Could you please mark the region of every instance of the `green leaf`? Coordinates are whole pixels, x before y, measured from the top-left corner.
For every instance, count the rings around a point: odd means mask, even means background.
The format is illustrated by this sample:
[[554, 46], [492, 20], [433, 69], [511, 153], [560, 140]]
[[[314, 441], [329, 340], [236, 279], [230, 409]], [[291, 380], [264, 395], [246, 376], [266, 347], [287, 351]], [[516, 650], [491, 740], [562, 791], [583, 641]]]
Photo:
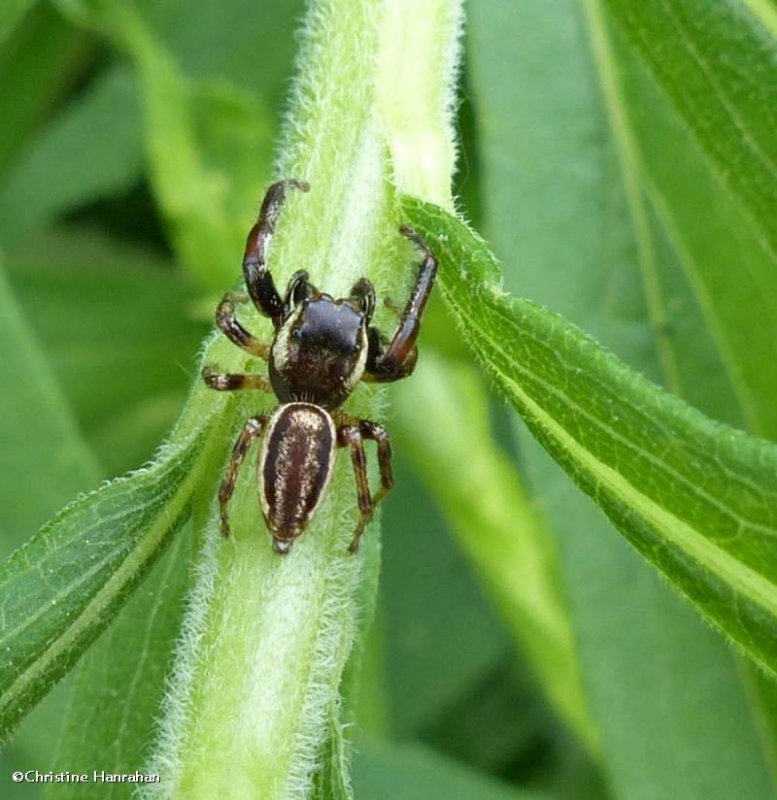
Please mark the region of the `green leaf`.
[[33, 338], [33, 334], [12, 296], [4, 275], [0, 271], [0, 339], [5, 343], [3, 364], [5, 387], [0, 398], [0, 436], [3, 479], [0, 483], [0, 544], [3, 554], [20, 545], [52, 514], [79, 491], [84, 491], [97, 481], [101, 473], [93, 455], [80, 436], [76, 422], [46, 361]]
[[[90, 774], [96, 767], [108, 773], [132, 773], [143, 769], [151, 754], [155, 729], [155, 718], [162, 701], [183, 611], [184, 592], [187, 584], [191, 537], [182, 530], [109, 628], [74, 671], [69, 706], [64, 725], [62, 742], [54, 762], [57, 769]], [[126, 783], [49, 784], [45, 793], [52, 798], [107, 798], [115, 800], [130, 798], [135, 785]]]
[[[426, 729], [457, 697], [471, 692], [510, 648], [510, 642], [472, 574], [467, 562], [446, 532], [444, 521], [408, 465], [414, 464], [416, 454], [411, 446], [408, 424], [403, 418], [407, 410], [400, 401], [390, 427], [396, 450], [395, 473], [396, 483], [382, 517], [383, 530], [379, 626], [385, 676], [376, 690], [385, 692], [386, 735], [404, 739]], [[426, 348], [412, 383], [427, 369], [430, 355]], [[419, 421], [428, 425], [427, 418], [420, 413]], [[370, 692], [374, 687], [364, 685], [363, 692]]]
[[[750, 311], [773, 293], [761, 263], [753, 263], [753, 226], [733, 207], [727, 187], [711, 176], [702, 152], [649, 78], [633, 73], [636, 54], [617, 44], [611, 24], [603, 37], [597, 27], [596, 3], [525, 3], [521, 13], [495, 13], [495, 3], [478, 2], [471, 16], [473, 83], [482, 117], [479, 139], [486, 231], [505, 267], [505, 284], [511, 290], [551, 306], [596, 336], [630, 364], [655, 377], [715, 418], [744, 425], [737, 397], [745, 394], [741, 374], [757, 375], [756, 385], [767, 387], [774, 369], [769, 318]], [[761, 745], [760, 709], [750, 707], [738, 664], [728, 649], [629, 548], [615, 538], [606, 520], [520, 426], [522, 463], [527, 464], [533, 494], [557, 532], [592, 709], [602, 731], [606, 767], [617, 793], [695, 798], [714, 783], [722, 796], [769, 793], [768, 768]], [[722, 361], [715, 342], [740, 340], [738, 353]], [[754, 406], [773, 414], [772, 390]], [[726, 726], [708, 726], [709, 718], [729, 721]], [[689, 692], [688, 674], [695, 675], [694, 690]], [[727, 729], [740, 732], [733, 743]]]
[[145, 129], [145, 148], [154, 192], [170, 228], [170, 236], [181, 263], [205, 291], [217, 291], [235, 279], [235, 253], [239, 252], [247, 229], [255, 218], [256, 199], [269, 178], [272, 122], [260, 97], [225, 81], [192, 82], [186, 78], [170, 49], [135, 7], [111, 2], [84, 3], [79, 0], [59, 1], [80, 22], [97, 27], [120, 41], [134, 59], [140, 85]]
[[33, 6], [35, 0], [6, 0], [0, 7], [0, 44], [6, 38], [26, 12]]
[[4, 622], [0, 642], [0, 730], [5, 738], [13, 726], [71, 665], [108, 624], [132, 588], [188, 514], [190, 498], [214, 454], [212, 436], [218, 436], [218, 427], [211, 419], [199, 436], [192, 436], [184, 444], [168, 446], [151, 466], [115, 481], [71, 504], [0, 566], [0, 613]]
[[43, 228], [64, 211], [128, 188], [138, 177], [142, 162], [140, 121], [129, 70], [122, 69], [99, 79], [88, 95], [67, 107], [56, 123], [40, 133], [10, 171], [0, 190], [0, 236], [5, 247], [14, 245], [37, 228]]
[[[141, 0], [137, 5], [147, 23], [160, 38], [163, 45], [184, 74], [196, 83], [203, 79], [225, 84], [259, 95], [277, 118], [285, 109], [288, 91], [288, 81], [297, 49], [296, 32], [304, 10], [303, 0], [289, 0], [281, 4], [268, 0], [225, 0], [219, 4], [199, 3], [193, 7], [188, 0]], [[116, 33], [116, 24], [121, 22], [115, 8], [123, 5], [110, 0], [55, 0], [61, 10], [82, 24]]]
[[[180, 260], [204, 289], [217, 291], [234, 280], [236, 261], [234, 254], [240, 252], [246, 230], [253, 221], [256, 200], [269, 175], [271, 125], [259, 99], [249, 93], [224, 84], [195, 87], [189, 85], [168, 51], [139, 14], [128, 7], [122, 7], [122, 12], [116, 16], [117, 31], [135, 59], [141, 84], [146, 128], [146, 147], [156, 196], [171, 227], [171, 236]], [[195, 124], [199, 112], [199, 131]]]
[[4, 88], [0, 98], [0, 119], [4, 120], [0, 132], [0, 174], [4, 173], [16, 154], [27, 145], [31, 133], [38, 128], [49, 109], [70, 86], [89, 51], [88, 39], [84, 34], [75, 31], [47, 4], [38, 4], [26, 17], [0, 51], [0, 84]]
[[777, 676], [777, 562], [771, 542], [777, 528], [777, 447], [711, 421], [629, 369], [572, 324], [528, 300], [509, 298], [492, 282], [484, 282], [498, 267], [484, 243], [455, 218], [432, 205], [406, 198], [403, 205], [409, 220], [425, 235], [442, 262], [441, 290], [468, 340], [538, 439], [576, 482], [599, 503], [621, 532], [695, 603], [701, 612], [757, 663]]
[[[248, 155], [246, 133], [253, 129], [265, 140], [266, 105], [278, 109], [292, 62], [293, 30], [300, 9], [297, 0], [280, 5], [249, 0], [230, 0], [217, 6], [197, 8], [196, 14], [181, 1], [149, 4], [164, 33], [164, 43], [174, 54], [176, 67], [192, 78], [191, 91], [192, 117], [206, 145], [215, 138], [216, 155], [233, 139], [241, 147], [239, 160], [233, 151], [237, 171]], [[106, 71], [31, 141], [12, 167], [6, 183], [0, 187], [0, 232], [3, 244], [14, 244], [68, 210], [126, 190], [141, 177], [143, 165], [143, 118], [129, 67], [121, 66]], [[261, 181], [266, 152], [260, 146], [258, 162], [240, 174], [217, 174], [215, 183], [223, 190], [234, 182], [242, 186], [258, 174]], [[257, 58], [257, 30], [274, 43]], [[214, 94], [221, 95], [213, 110], [218, 123], [213, 127], [207, 115]], [[251, 224], [234, 217], [228, 219], [231, 226]], [[173, 118], [179, 109], [176, 103], [167, 114]], [[260, 99], [247, 109], [245, 104], [258, 95]], [[237, 112], [245, 111], [245, 119], [235, 120]], [[249, 210], [255, 213], [258, 191]], [[233, 266], [229, 279], [231, 285], [237, 271]], [[229, 256], [219, 252], [217, 264]], [[221, 166], [217, 157], [214, 170], [219, 173]]]
[[[469, 364], [445, 362], [426, 350], [412, 381], [398, 387], [394, 393], [403, 451], [408, 452], [420, 474], [424, 477], [463, 548], [477, 569], [484, 587], [507, 624], [553, 705], [592, 751], [597, 751], [597, 736], [588, 713], [570, 619], [563, 592], [555, 543], [527, 499], [517, 474], [506, 454], [498, 450], [491, 427], [482, 379]], [[482, 625], [461, 624], [469, 640], [481, 634]], [[443, 481], [439, 480], [451, 463], [460, 466]], [[443, 625], [448, 638], [453, 625]], [[458, 646], [466, 652], [469, 645], [462, 643]]]
[[99, 235], [59, 231], [40, 240], [42, 250], [57, 253], [56, 263], [41, 259], [40, 252], [23, 250], [9, 259], [9, 279], [47, 355], [80, 425], [109, 474], [119, 474], [147, 460], [171, 426], [189, 387], [197, 350], [206, 327], [188, 318], [193, 291], [168, 263], [147, 252]]
[[[556, 309], [612, 348], [621, 358], [692, 401], [714, 417], [743, 424], [736, 397], [708, 326], [710, 305], [735, 307], [729, 298], [701, 292], [704, 313], [684, 276], [674, 237], [668, 236], [644, 189], [638, 148], [647, 143], [666, 166], [664, 194], [682, 214], [682, 225], [673, 228], [705, 249], [695, 258], [693, 288], [704, 282], [704, 267], [745, 286], [759, 270], [746, 269], [731, 244], [730, 222], [708, 178], [689, 170], [702, 156], [680, 124], [666, 124], [668, 102], [650, 103], [656, 91], [634, 103], [645, 137], [622, 143], [629, 121], [622, 105], [635, 99], [612, 92], [628, 64], [602, 64], [610, 42], [591, 35], [590, 4], [529, 2], [518, 11], [482, 0], [472, 6], [472, 84], [480, 113], [479, 139], [485, 231], [504, 263], [506, 288]], [[578, 645], [593, 713], [602, 734], [604, 764], [616, 794], [695, 798], [713, 783], [723, 795], [761, 796], [769, 791], [768, 765], [763, 757], [759, 709], [752, 709], [732, 652], [623, 541], [619, 541], [605, 518], [519, 425], [521, 459], [533, 497], [557, 535]], [[754, 327], [745, 308], [740, 308], [739, 332]], [[744, 355], [752, 365], [764, 348], [757, 344]], [[729, 721], [726, 726], [709, 726], [709, 718]], [[688, 674], [695, 675], [694, 691], [689, 691]], [[740, 732], [733, 743], [726, 728]], [[681, 147], [678, 131], [692, 147]], [[763, 361], [764, 375], [774, 368]]]
[[[0, 486], [0, 552], [4, 557], [15, 547], [20, 546], [42, 523], [75, 494], [96, 484], [101, 474], [94, 456], [80, 435], [76, 421], [34, 336], [33, 331], [12, 296], [2, 270], [0, 270], [0, 338], [4, 345], [3, 369], [5, 382], [0, 398], [0, 470], [3, 476]], [[64, 700], [61, 692], [49, 698], [29, 719], [5, 754], [10, 769], [31, 768], [50, 756], [55, 743]]]
[[[771, 3], [760, 0], [723, 0], [712, 5], [701, 0], [648, 0], [636, 4], [626, 0], [603, 0], [613, 18], [625, 32], [722, 180], [751, 219], [763, 244], [773, 259], [777, 257], [777, 154], [777, 64], [774, 39], [777, 34], [777, 12]], [[598, 4], [599, 0], [590, 0], [589, 5]]]
[[[777, 261], [760, 240], [760, 234], [710, 158], [675, 114], [670, 98], [660, 92], [634, 51], [624, 45], [617, 26], [609, 22], [609, 14], [595, 3], [586, 4], [593, 48], [625, 174], [642, 188], [631, 191], [635, 224], [642, 228], [645, 281], [668, 387], [705, 412], [775, 440], [777, 421], [773, 399], [777, 386], [777, 356], [772, 319], [777, 312], [777, 283], [774, 278]], [[688, 698], [700, 709], [695, 727], [689, 713], [681, 719], [686, 738], [718, 743], [719, 753], [707, 756], [715, 764], [717, 785], [756, 796], [766, 790], [768, 767], [774, 780], [775, 717], [773, 711], [776, 685], [759, 671], [736, 663], [724, 669], [723, 659], [712, 659], [713, 641], [698, 653], [705, 670], [725, 691], [708, 689], [695, 698], [682, 686], [677, 695]], [[670, 631], [675, 636], [662, 645], [673, 657], [656, 656], [656, 672], [674, 673], [680, 666], [687, 640], [680, 631]], [[732, 726], [741, 731], [734, 754], [729, 739], [706, 726], [712, 697]], [[750, 715], [734, 700], [737, 689], [749, 698]], [[746, 790], [740, 783], [744, 772], [752, 783]], [[642, 753], [634, 752], [634, 763], [645, 761]], [[707, 781], [709, 766], [698, 765]], [[675, 619], [674, 611], [658, 608]]]
[[[642, 235], [659, 241], [653, 248], [651, 269], [659, 274], [668, 248], [687, 274], [701, 307], [741, 413], [751, 431], [774, 439], [777, 434], [777, 411], [772, 400], [777, 384], [777, 357], [772, 320], [777, 316], [777, 253], [769, 250], [747, 216], [747, 205], [732, 195], [725, 177], [717, 173], [712, 155], [701, 149], [674, 114], [672, 107], [657, 90], [608, 21], [606, 15], [593, 0], [586, 4], [592, 44], [625, 173], [631, 171], [644, 188], [645, 198], [631, 201], [654, 211], [654, 219], [646, 211], [638, 222], [645, 229]], [[710, 387], [697, 392], [692, 367], [667, 364], [665, 370], [678, 391], [698, 395], [698, 402], [709, 403]], [[656, 275], [653, 304], [666, 304], [667, 290], [660, 285], [665, 275]], [[758, 139], [758, 129], [739, 131], [742, 142]], [[682, 87], [692, 103], [697, 101], [692, 82]], [[670, 335], [664, 345], [665, 362], [676, 338]], [[713, 63], [723, 63], [716, 49]], [[774, 214], [770, 215], [770, 231], [774, 233]], [[714, 136], [716, 143], [721, 138], [719, 129]], [[661, 249], [660, 233], [667, 241]], [[698, 24], [705, 25], [705, 18], [700, 15]], [[701, 203], [706, 213], [697, 213]]]
[[390, 798], [394, 800], [509, 800], [541, 800], [548, 797], [544, 792], [513, 788], [496, 780], [419, 745], [395, 745], [360, 742], [354, 761], [354, 782], [355, 796], [361, 798]]
[[283, 4], [270, 0], [227, 0], [219, 4], [199, 3], [194, 14], [188, 0], [166, 0], [166, 2], [147, 2], [144, 6], [148, 21], [160, 35], [185, 74], [197, 81], [204, 79], [228, 84], [261, 97], [263, 105], [270, 109], [275, 120], [287, 109], [289, 77], [292, 73], [298, 45], [297, 30], [305, 9], [304, 0], [287, 0]]

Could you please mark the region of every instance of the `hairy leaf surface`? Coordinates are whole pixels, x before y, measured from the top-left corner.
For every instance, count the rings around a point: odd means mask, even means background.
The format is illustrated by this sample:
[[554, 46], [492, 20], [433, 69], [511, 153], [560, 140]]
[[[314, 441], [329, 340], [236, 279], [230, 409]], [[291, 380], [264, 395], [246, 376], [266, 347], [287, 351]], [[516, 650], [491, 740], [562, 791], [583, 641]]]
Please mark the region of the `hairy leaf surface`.
[[[188, 514], [189, 499], [200, 478], [209, 451], [204, 446], [213, 430], [212, 424], [182, 446], [168, 448], [152, 466], [121, 478], [74, 502], [0, 566], [0, 652], [0, 728], [4, 735], [71, 665], [106, 626], [132, 588]], [[197, 458], [204, 449], [206, 456]]]
[[536, 437], [578, 484], [599, 503], [622, 533], [688, 596], [707, 617], [764, 668], [777, 675], [777, 559], [773, 544], [777, 526], [777, 447], [714, 422], [636, 374], [572, 324], [532, 302], [506, 296], [492, 279], [499, 269], [487, 246], [463, 224], [439, 208], [407, 198], [403, 204], [410, 221], [426, 235], [442, 262], [441, 287], [466, 336]]

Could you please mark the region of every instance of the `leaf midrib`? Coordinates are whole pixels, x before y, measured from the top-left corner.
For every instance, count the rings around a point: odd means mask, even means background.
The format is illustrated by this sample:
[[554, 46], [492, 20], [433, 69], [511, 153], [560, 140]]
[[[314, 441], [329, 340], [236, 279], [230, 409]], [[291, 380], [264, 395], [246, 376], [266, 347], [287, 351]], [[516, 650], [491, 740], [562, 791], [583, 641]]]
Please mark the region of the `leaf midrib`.
[[23, 694], [26, 688], [45, 675], [47, 669], [58, 660], [90, 626], [131, 581], [140, 566], [149, 560], [172, 521], [182, 513], [200, 479], [203, 466], [212, 458], [207, 449], [213, 437], [212, 433], [203, 443], [201, 454], [176, 492], [171, 498], [139, 545], [131, 551], [109, 579], [84, 608], [78, 616], [72, 619], [64, 630], [40, 656], [20, 673], [15, 680], [0, 696], [0, 710], [11, 708], [15, 699]]
[[707, 565], [711, 572], [732, 585], [744, 585], [749, 589], [747, 596], [773, 617], [777, 617], [777, 587], [765, 578], [718, 546], [694, 528], [643, 493], [623, 476], [608, 465], [598, 459], [567, 432], [552, 416], [548, 414], [514, 381], [502, 374], [502, 378], [522, 400], [530, 413], [578, 463], [584, 465], [595, 479], [610, 489], [618, 497], [624, 498], [624, 505], [638, 509], [650, 524], [700, 565]]
[[[744, 518], [729, 506], [721, 503], [718, 499], [687, 479], [683, 474], [678, 472], [665, 462], [658, 459], [650, 452], [636, 446], [614, 429], [582, 407], [562, 391], [542, 377], [526, 367], [515, 362], [513, 356], [505, 350], [500, 348], [493, 338], [479, 330], [478, 334], [486, 347], [497, 353], [504, 363], [513, 363], [517, 371], [528, 375], [541, 386], [544, 391], [558, 398], [576, 414], [583, 418], [593, 426], [613, 437], [625, 449], [640, 455], [656, 467], [657, 471], [665, 473], [698, 497], [702, 499], [732, 520], [738, 521], [751, 532], [774, 536], [774, 530], [770, 527]], [[499, 317], [506, 325], [513, 326], [514, 321], [506, 310], [491, 304], [490, 311]], [[524, 329], [521, 333], [537, 342], [541, 341], [528, 329]], [[754, 489], [760, 492], [760, 487], [749, 484]], [[585, 452], [590, 452], [581, 444]]]

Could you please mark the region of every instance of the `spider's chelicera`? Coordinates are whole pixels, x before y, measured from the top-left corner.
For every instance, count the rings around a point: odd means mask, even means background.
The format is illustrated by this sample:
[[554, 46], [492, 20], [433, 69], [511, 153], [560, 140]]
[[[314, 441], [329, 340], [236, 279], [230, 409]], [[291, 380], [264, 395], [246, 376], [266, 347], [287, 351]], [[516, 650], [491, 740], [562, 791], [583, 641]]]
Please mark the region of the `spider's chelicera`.
[[[243, 264], [247, 295], [228, 292], [217, 308], [216, 321], [221, 331], [236, 345], [268, 362], [269, 379], [257, 374], [225, 374], [205, 366], [202, 377], [209, 387], [221, 391], [251, 389], [274, 393], [280, 403], [269, 412], [249, 418], [235, 444], [219, 494], [222, 534], [230, 535], [228, 504], [242, 463], [253, 440], [264, 435], [258, 459], [258, 482], [262, 511], [277, 553], [288, 553], [294, 540], [306, 529], [329, 484], [337, 447], [349, 447], [361, 515], [349, 549], [355, 552], [375, 508], [393, 486], [390, 437], [381, 424], [350, 416], [340, 409], [359, 381], [391, 382], [411, 375], [417, 359], [416, 343], [422, 316], [436, 278], [437, 262], [424, 242], [410, 227], [402, 226], [399, 231], [422, 250], [423, 259], [412, 291], [391, 339], [371, 325], [376, 300], [373, 285], [363, 277], [353, 285], [349, 297], [337, 299], [319, 291], [308, 279], [308, 272], [298, 271], [290, 279], [283, 297], [279, 295], [266, 262], [266, 253], [287, 189], [309, 190], [307, 184], [294, 179], [274, 183], [266, 193], [257, 221], [248, 235]], [[259, 312], [271, 319], [275, 335], [270, 345], [257, 340], [236, 318], [236, 305], [251, 300]], [[364, 439], [376, 442], [382, 487], [373, 495], [368, 486]]]

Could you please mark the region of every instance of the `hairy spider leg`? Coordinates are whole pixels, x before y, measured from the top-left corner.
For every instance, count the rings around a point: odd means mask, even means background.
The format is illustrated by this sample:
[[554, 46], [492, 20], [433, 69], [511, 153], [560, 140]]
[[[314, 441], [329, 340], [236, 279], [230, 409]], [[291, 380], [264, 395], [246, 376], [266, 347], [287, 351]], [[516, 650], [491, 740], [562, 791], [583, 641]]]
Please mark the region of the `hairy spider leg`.
[[230, 529], [228, 511], [228, 503], [233, 493], [237, 477], [248, 450], [254, 440], [261, 435], [269, 419], [268, 415], [257, 415], [249, 419], [245, 424], [233, 448], [225, 475], [219, 490], [219, 498], [222, 535], [226, 538], [230, 536]]
[[369, 330], [369, 350], [365, 374], [365, 381], [390, 382], [406, 377], [412, 373], [417, 359], [416, 343], [423, 314], [435, 281], [438, 266], [435, 258], [422, 238], [410, 226], [402, 226], [399, 230], [423, 252], [424, 258], [419, 268], [417, 279], [403, 312], [393, 337], [387, 348], [383, 346], [380, 334], [374, 327]]
[[262, 376], [248, 373], [217, 373], [211, 366], [207, 365], [203, 368], [201, 375], [207, 387], [220, 391], [256, 390], [271, 393], [272, 389], [269, 380]]
[[[358, 551], [365, 529], [372, 517], [375, 509], [393, 487], [394, 484], [390, 438], [386, 430], [380, 425], [367, 420], [353, 420], [359, 424], [349, 424], [338, 427], [338, 445], [349, 446], [356, 484], [358, 501], [361, 514], [355, 533], [348, 549], [352, 554]], [[378, 458], [381, 480], [381, 487], [375, 495], [371, 495], [368, 483], [367, 467], [364, 446], [364, 439], [376, 441], [378, 451]]]
[[270, 186], [265, 196], [256, 222], [248, 233], [243, 260], [243, 271], [248, 292], [258, 311], [271, 319], [276, 330], [283, 321], [283, 304], [271, 274], [266, 264], [265, 254], [273, 234], [276, 223], [288, 189], [295, 188], [304, 191], [309, 191], [309, 184], [303, 181], [292, 179], [277, 182]]
[[252, 334], [237, 320], [235, 312], [236, 305], [247, 302], [249, 298], [243, 293], [227, 292], [217, 307], [216, 316], [216, 324], [225, 336], [232, 342], [253, 355], [267, 360], [270, 352], [270, 346], [262, 342]]

